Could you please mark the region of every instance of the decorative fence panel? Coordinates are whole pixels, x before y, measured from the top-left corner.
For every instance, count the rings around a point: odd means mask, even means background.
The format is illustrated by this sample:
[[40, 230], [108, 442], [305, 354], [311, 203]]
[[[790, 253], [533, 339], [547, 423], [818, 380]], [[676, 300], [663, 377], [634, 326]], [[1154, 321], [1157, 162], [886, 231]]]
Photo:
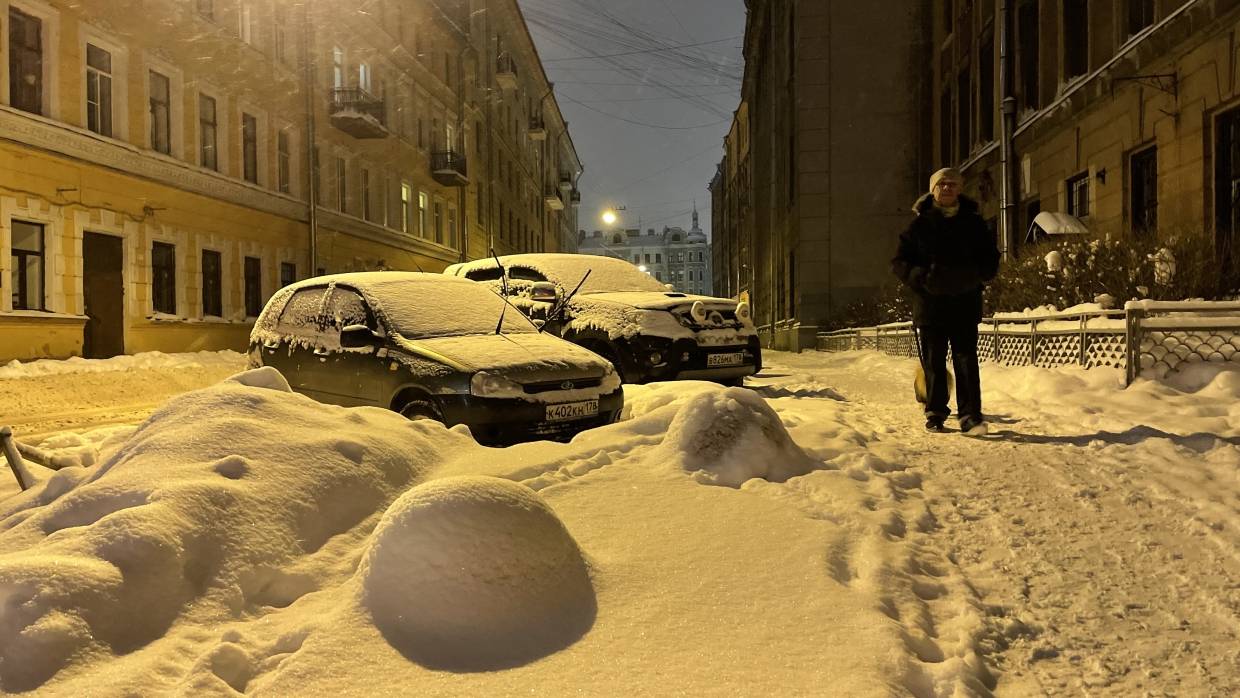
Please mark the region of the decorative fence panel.
[[[1141, 301], [1128, 303], [1125, 309], [1039, 316], [1002, 316], [984, 319], [979, 326], [978, 357], [1010, 366], [1035, 366], [1047, 368], [1070, 366], [1125, 368], [1129, 384], [1138, 376], [1159, 378], [1188, 364], [1202, 362], [1240, 362], [1240, 302], [1163, 302]], [[822, 351], [873, 349], [896, 356], [916, 357], [917, 351], [911, 323], [905, 322], [866, 328], [854, 328], [819, 334], [817, 348]]]

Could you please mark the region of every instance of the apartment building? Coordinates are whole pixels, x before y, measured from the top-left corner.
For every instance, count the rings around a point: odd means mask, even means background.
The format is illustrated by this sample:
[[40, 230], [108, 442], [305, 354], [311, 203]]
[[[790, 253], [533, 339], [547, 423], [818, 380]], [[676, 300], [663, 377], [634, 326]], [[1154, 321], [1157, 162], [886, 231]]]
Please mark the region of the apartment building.
[[575, 183], [581, 167], [515, 0], [288, 2], [284, 0], [151, 0], [136, 14], [131, 3], [0, 0], [0, 176], [0, 322], [0, 360], [79, 355], [97, 357], [151, 350], [243, 349], [254, 317], [277, 287], [317, 273], [381, 269], [439, 270], [451, 263], [487, 255], [493, 246], [509, 251], [561, 249], [575, 241]]
[[[1041, 211], [1065, 212], [1079, 218], [1094, 236], [1129, 238], [1200, 235], [1212, 238], [1217, 252], [1232, 277], [1240, 266], [1240, 198], [1240, 156], [1240, 94], [1237, 77], [1237, 31], [1240, 27], [1240, 3], [1233, 0], [1008, 0], [1012, 33], [1011, 92], [1015, 109], [1016, 225], [1006, 244], [1018, 255], [1033, 217]], [[1001, 0], [936, 0], [934, 7], [934, 139], [939, 162], [959, 166], [968, 176], [967, 192], [981, 202], [984, 214], [993, 223], [1000, 214], [999, 132], [1002, 119], [998, 43]]]
[[713, 295], [712, 268], [714, 263], [710, 244], [705, 233], [700, 227], [698, 212], [695, 207], [692, 216], [692, 227], [688, 231], [678, 226], [665, 226], [659, 233], [653, 228], [618, 229], [607, 231], [579, 232], [578, 253], [611, 257], [629, 261], [658, 280], [670, 285], [678, 292], [703, 295]]
[[889, 262], [913, 200], [924, 189], [930, 153], [926, 114], [930, 36], [927, 4], [892, 0], [868, 3], [822, 2], [818, 0], [748, 0], [742, 99], [724, 146], [724, 157], [711, 184], [717, 292], [750, 300], [763, 342], [778, 349], [813, 346], [816, 331], [847, 305], [873, 295], [889, 278]]

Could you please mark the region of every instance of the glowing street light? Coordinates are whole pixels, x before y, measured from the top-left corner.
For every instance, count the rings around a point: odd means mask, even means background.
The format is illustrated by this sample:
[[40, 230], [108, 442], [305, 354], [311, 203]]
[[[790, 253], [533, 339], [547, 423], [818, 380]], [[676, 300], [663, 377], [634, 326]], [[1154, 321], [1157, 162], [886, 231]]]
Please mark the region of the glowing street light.
[[603, 222], [608, 225], [612, 225], [616, 223], [617, 219], [617, 216], [615, 212], [611, 210], [608, 210], [603, 213], [602, 218]]

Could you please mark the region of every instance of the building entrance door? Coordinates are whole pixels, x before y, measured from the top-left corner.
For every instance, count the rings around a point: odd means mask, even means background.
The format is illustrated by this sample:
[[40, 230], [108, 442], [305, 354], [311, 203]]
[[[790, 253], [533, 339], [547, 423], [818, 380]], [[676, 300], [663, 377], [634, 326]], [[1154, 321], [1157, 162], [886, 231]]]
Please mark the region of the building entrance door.
[[121, 238], [97, 233], [85, 232], [83, 240], [83, 284], [85, 303], [85, 313], [89, 319], [85, 327], [83, 354], [87, 358], [107, 358], [124, 353], [123, 242]]
[[1220, 265], [1222, 292], [1235, 290], [1240, 272], [1240, 109], [1234, 109], [1218, 117], [1215, 158], [1216, 166], [1215, 197], [1216, 219], [1215, 223], [1216, 251]]

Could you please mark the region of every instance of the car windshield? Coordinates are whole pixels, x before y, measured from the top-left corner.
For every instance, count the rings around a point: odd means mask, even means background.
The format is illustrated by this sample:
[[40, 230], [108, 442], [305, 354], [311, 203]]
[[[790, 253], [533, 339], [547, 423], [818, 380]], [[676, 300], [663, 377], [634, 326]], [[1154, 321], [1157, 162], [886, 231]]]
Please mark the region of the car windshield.
[[575, 288], [587, 271], [591, 272], [581, 289], [580, 293], [620, 292], [667, 292], [667, 287], [653, 276], [624, 260], [588, 255], [528, 255], [503, 261], [512, 267], [526, 267], [539, 272], [569, 292]]
[[[390, 330], [410, 339], [495, 333], [505, 302], [485, 285], [445, 280], [428, 280], [416, 281], [400, 279], [367, 284], [365, 292], [378, 312], [386, 319]], [[518, 311], [509, 307], [504, 315], [503, 334], [535, 333], [538, 329]]]

